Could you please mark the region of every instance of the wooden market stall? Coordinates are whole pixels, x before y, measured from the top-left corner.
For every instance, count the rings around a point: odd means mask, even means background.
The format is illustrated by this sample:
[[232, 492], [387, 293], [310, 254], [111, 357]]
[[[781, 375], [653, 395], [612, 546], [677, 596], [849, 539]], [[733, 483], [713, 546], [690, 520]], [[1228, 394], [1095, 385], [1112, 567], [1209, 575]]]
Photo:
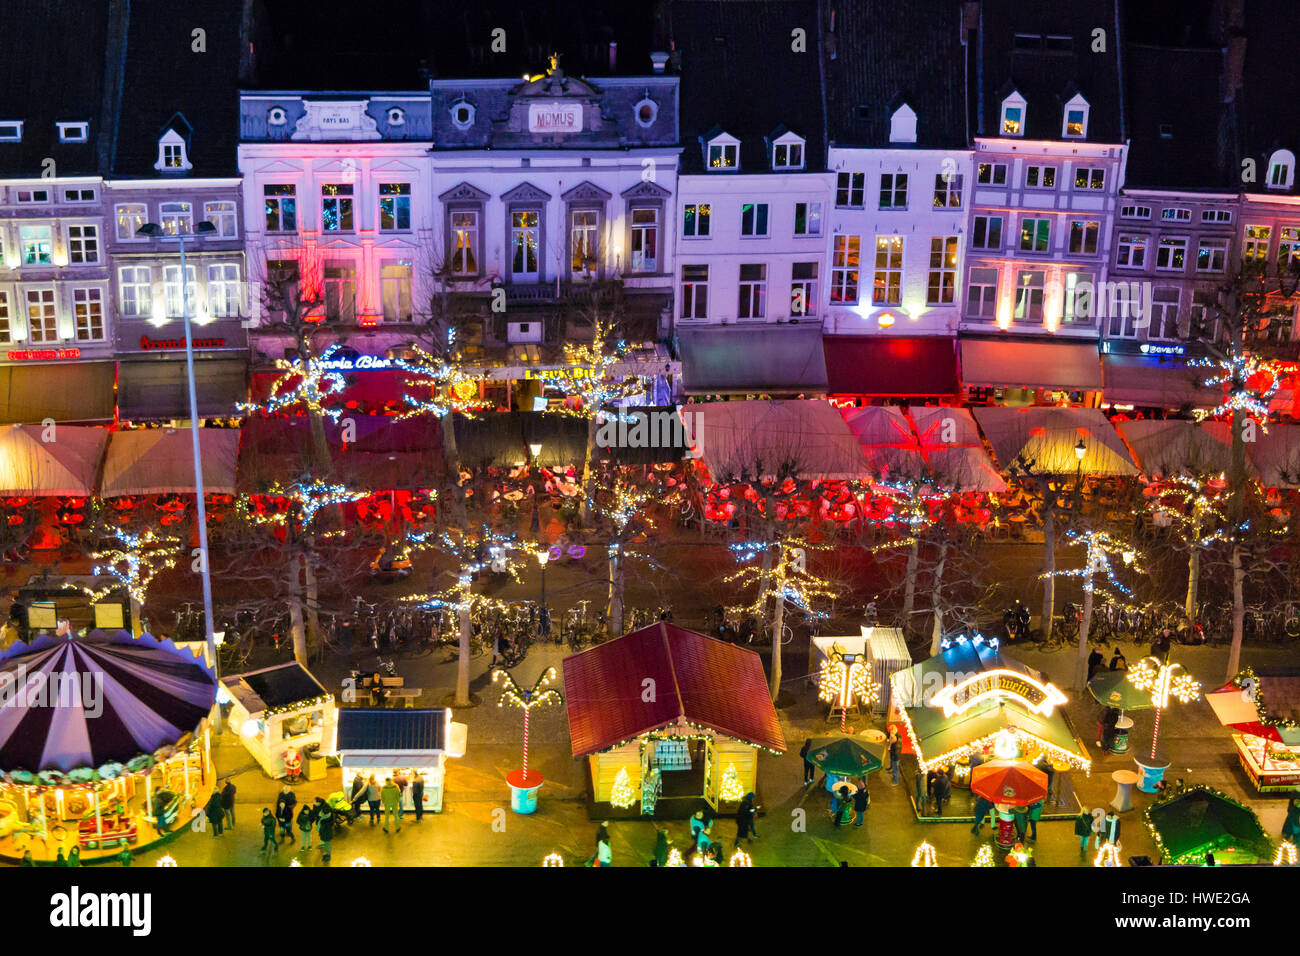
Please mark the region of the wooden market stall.
[[227, 694], [231, 701], [230, 722], [240, 733], [245, 747], [268, 775], [274, 778], [285, 777], [296, 768], [307, 780], [321, 779], [324, 775], [324, 761], [302, 759], [308, 747], [322, 754], [333, 752], [338, 719], [338, 708], [333, 697], [308, 670], [296, 661], [222, 678], [223, 703]]
[[566, 658], [562, 665], [573, 756], [587, 760], [592, 818], [642, 816], [686, 818], [703, 801], [716, 810], [735, 807], [747, 792], [757, 792], [758, 751], [779, 755], [787, 748], [769, 693], [760, 657], [755, 653], [664, 621]]
[[1300, 793], [1300, 670], [1264, 670], [1257, 672], [1247, 667], [1227, 684], [1206, 696], [1221, 723], [1235, 731], [1232, 738], [1241, 766], [1259, 793]]
[[1213, 853], [1215, 865], [1270, 864], [1277, 848], [1264, 830], [1253, 810], [1209, 786], [1197, 785], [1173, 794], [1149, 807], [1144, 814], [1145, 822], [1155, 841], [1164, 865], [1208, 865], [1207, 853]]
[[[424, 779], [423, 808], [429, 812], [441, 812], [445, 785], [446, 759], [464, 756], [467, 742], [467, 725], [452, 721], [450, 708], [408, 710], [348, 708], [340, 711], [338, 720], [337, 751], [342, 771], [343, 793], [349, 793], [356, 775], [374, 776], [381, 786], [388, 777], [409, 783], [419, 778]], [[403, 809], [415, 810], [411, 788], [403, 787]]]

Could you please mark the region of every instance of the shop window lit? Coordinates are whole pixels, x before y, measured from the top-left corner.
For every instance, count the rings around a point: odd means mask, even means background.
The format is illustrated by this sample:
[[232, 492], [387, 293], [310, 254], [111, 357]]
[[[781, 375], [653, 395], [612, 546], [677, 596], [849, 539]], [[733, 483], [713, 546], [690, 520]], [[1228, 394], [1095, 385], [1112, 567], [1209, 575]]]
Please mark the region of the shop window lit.
[[899, 236], [878, 236], [876, 242], [875, 265], [873, 279], [873, 304], [895, 305], [901, 302], [901, 286], [903, 259], [903, 238]]
[[846, 304], [856, 304], [859, 298], [860, 264], [860, 236], [836, 235], [834, 239], [830, 298], [832, 302]]
[[632, 272], [652, 273], [658, 270], [658, 209], [651, 207], [646, 208], [635, 208], [631, 210], [631, 238], [629, 267]]
[[381, 231], [409, 231], [411, 227], [410, 222], [410, 206], [411, 200], [409, 183], [380, 183], [379, 188], [379, 227]]
[[19, 231], [21, 248], [22, 263], [29, 266], [38, 265], [50, 265], [52, 261], [52, 231], [50, 226], [22, 226]]
[[322, 184], [321, 191], [322, 213], [321, 227], [324, 232], [352, 232], [354, 227], [353, 208], [353, 186], [349, 184]]
[[381, 286], [384, 322], [410, 322], [412, 318], [412, 292], [413, 268], [410, 260], [387, 261], [381, 265]]

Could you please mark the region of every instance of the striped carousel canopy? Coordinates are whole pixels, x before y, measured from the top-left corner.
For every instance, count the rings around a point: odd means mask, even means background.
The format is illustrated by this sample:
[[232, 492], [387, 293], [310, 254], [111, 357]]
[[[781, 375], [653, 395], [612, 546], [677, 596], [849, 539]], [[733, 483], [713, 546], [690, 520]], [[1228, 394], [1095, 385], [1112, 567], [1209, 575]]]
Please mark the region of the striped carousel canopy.
[[29, 644], [17, 643], [0, 655], [0, 771], [64, 773], [80, 768], [126, 765], [128, 770], [142, 769], [133, 765], [193, 733], [212, 708], [216, 694], [216, 676], [204, 662], [170, 642], [147, 635], [136, 638], [125, 631], [94, 631], [85, 637], [40, 636]]

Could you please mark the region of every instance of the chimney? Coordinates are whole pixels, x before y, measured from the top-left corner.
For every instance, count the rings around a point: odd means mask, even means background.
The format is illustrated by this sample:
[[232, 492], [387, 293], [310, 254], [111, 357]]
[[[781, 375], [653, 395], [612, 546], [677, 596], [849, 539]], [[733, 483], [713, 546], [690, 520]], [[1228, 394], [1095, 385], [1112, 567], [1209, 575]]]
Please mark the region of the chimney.
[[652, 72], [655, 74], [661, 74], [665, 73], [665, 69], [669, 58], [669, 54], [664, 52], [654, 52], [649, 55], [652, 61]]
[[608, 45], [608, 67], [611, 74], [616, 72], [617, 68], [617, 41], [611, 41]]
[[962, 27], [963, 33], [969, 33], [970, 31], [977, 30], [979, 25], [979, 3], [974, 0], [967, 0], [963, 3], [962, 16]]
[[1225, 53], [1223, 77], [1222, 102], [1227, 103], [1234, 102], [1243, 85], [1243, 73], [1246, 44], [1246, 38], [1243, 34], [1230, 37]]

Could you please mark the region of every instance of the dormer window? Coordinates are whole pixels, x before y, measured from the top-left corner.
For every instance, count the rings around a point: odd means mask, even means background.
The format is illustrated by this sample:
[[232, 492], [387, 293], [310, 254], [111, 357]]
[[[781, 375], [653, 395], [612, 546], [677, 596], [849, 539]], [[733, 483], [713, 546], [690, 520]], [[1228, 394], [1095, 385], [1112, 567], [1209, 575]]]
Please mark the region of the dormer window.
[[772, 170], [800, 170], [804, 168], [804, 155], [805, 143], [804, 139], [792, 133], [786, 133], [775, 140], [772, 147]]
[[640, 127], [649, 128], [655, 123], [658, 113], [658, 104], [647, 96], [635, 104], [635, 120]]
[[0, 121], [0, 142], [21, 142], [22, 138], [23, 125], [23, 121]]
[[267, 114], [267, 121], [269, 126], [284, 126], [287, 122], [287, 114], [285, 109], [279, 106], [275, 106], [270, 109]]
[[474, 124], [476, 113], [475, 107], [465, 100], [459, 100], [450, 109], [451, 121], [457, 129], [462, 131], [467, 130]]
[[1288, 190], [1294, 185], [1295, 165], [1295, 158], [1294, 153], [1288, 150], [1277, 150], [1269, 158], [1267, 185], [1269, 189], [1278, 190]]
[[1026, 107], [1026, 102], [1020, 94], [1014, 92], [1002, 101], [1000, 128], [1001, 135], [1006, 136], [1020, 137], [1024, 135]]
[[708, 142], [707, 149], [707, 166], [710, 171], [733, 170], [738, 169], [738, 153], [739, 141], [726, 134], [720, 134]]
[[1075, 95], [1070, 101], [1065, 104], [1063, 115], [1062, 138], [1071, 139], [1081, 139], [1086, 138], [1090, 107], [1086, 100], [1080, 95]]
[[159, 148], [158, 161], [154, 164], [154, 168], [162, 172], [184, 172], [190, 170], [192, 166], [188, 158], [185, 141], [176, 130], [168, 130], [160, 139], [158, 143]]
[[88, 141], [89, 122], [58, 122], [56, 125], [60, 142], [67, 143], [84, 143]]
[[906, 104], [902, 104], [892, 115], [890, 122], [890, 143], [915, 143], [917, 139], [916, 127], [917, 121], [916, 113]]
[[405, 111], [398, 107], [393, 107], [386, 110], [387, 121], [390, 126], [402, 126], [405, 122]]

